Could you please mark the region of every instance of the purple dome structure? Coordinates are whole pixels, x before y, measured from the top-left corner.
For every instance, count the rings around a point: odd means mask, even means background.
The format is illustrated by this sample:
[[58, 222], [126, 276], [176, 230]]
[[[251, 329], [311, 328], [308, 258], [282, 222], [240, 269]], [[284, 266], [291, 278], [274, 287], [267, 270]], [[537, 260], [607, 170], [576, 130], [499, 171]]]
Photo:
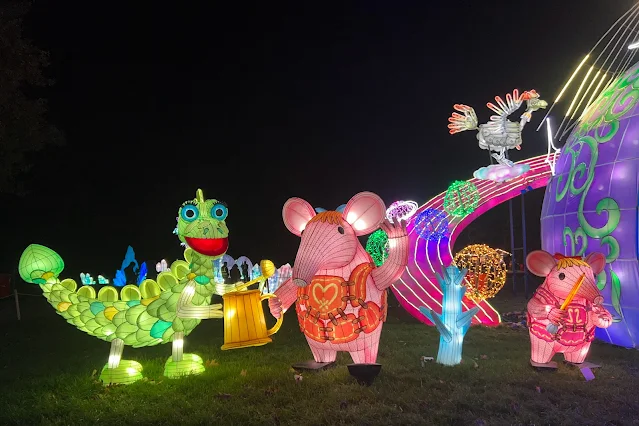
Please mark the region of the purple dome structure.
[[639, 266], [638, 262], [639, 144], [639, 64], [636, 64], [606, 88], [586, 111], [567, 140], [556, 165], [556, 173], [548, 183], [543, 204], [541, 221], [543, 249], [551, 253], [561, 253], [569, 256], [586, 255], [592, 252], [600, 252], [606, 255], [607, 264], [605, 270], [596, 278], [607, 308], [613, 315], [615, 322], [609, 329], [596, 329], [596, 337], [610, 343], [626, 347], [639, 347]]

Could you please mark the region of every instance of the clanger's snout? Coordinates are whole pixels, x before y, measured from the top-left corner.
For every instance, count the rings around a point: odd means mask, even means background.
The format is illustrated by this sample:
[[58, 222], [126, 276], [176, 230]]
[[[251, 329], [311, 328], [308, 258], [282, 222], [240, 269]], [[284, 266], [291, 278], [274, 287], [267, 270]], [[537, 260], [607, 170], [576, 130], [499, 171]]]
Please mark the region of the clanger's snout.
[[301, 245], [301, 247], [295, 259], [294, 264], [292, 278], [294, 284], [299, 287], [306, 287], [312, 281], [313, 277], [321, 267], [322, 259], [317, 257], [313, 258], [303, 254], [308, 252], [307, 246], [308, 242], [303, 239]]
[[303, 287], [307, 286], [308, 283], [304, 280], [300, 278], [294, 278], [293, 280], [294, 284], [298, 286], [299, 287]]

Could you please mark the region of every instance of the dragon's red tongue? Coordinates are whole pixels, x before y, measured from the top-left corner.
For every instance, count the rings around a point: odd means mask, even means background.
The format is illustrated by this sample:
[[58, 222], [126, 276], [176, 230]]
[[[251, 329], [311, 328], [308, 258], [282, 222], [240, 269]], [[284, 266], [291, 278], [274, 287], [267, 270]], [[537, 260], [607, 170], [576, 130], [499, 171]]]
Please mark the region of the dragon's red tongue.
[[218, 256], [223, 254], [227, 251], [228, 247], [228, 238], [195, 238], [185, 237], [187, 245], [195, 251], [206, 256]]

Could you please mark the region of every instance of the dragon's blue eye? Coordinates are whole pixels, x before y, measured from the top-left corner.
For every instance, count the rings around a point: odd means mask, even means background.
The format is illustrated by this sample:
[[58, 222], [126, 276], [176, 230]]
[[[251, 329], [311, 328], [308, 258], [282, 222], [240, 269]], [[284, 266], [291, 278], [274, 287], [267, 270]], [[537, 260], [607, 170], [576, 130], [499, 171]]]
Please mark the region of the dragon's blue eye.
[[226, 206], [224, 204], [218, 203], [212, 207], [211, 212], [211, 217], [212, 217], [218, 220], [225, 220], [228, 214], [228, 210]]
[[199, 211], [196, 206], [192, 205], [188, 204], [190, 205], [185, 205], [181, 210], [181, 215], [182, 219], [188, 222], [192, 222], [197, 219], [199, 215]]

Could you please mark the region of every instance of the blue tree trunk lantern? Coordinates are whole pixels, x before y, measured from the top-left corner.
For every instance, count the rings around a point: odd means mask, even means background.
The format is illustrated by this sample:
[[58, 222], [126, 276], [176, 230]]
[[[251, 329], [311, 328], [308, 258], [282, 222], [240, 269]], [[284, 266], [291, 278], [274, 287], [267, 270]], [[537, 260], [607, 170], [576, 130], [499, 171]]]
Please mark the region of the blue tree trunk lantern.
[[433, 310], [422, 306], [418, 309], [434, 323], [440, 334], [440, 339], [437, 362], [446, 365], [456, 365], [461, 362], [464, 337], [471, 323], [472, 317], [479, 311], [478, 306], [462, 313], [462, 299], [466, 291], [464, 280], [467, 270], [458, 268], [451, 265], [443, 270], [443, 276], [437, 273], [437, 279], [443, 293], [442, 314], [438, 314]]

